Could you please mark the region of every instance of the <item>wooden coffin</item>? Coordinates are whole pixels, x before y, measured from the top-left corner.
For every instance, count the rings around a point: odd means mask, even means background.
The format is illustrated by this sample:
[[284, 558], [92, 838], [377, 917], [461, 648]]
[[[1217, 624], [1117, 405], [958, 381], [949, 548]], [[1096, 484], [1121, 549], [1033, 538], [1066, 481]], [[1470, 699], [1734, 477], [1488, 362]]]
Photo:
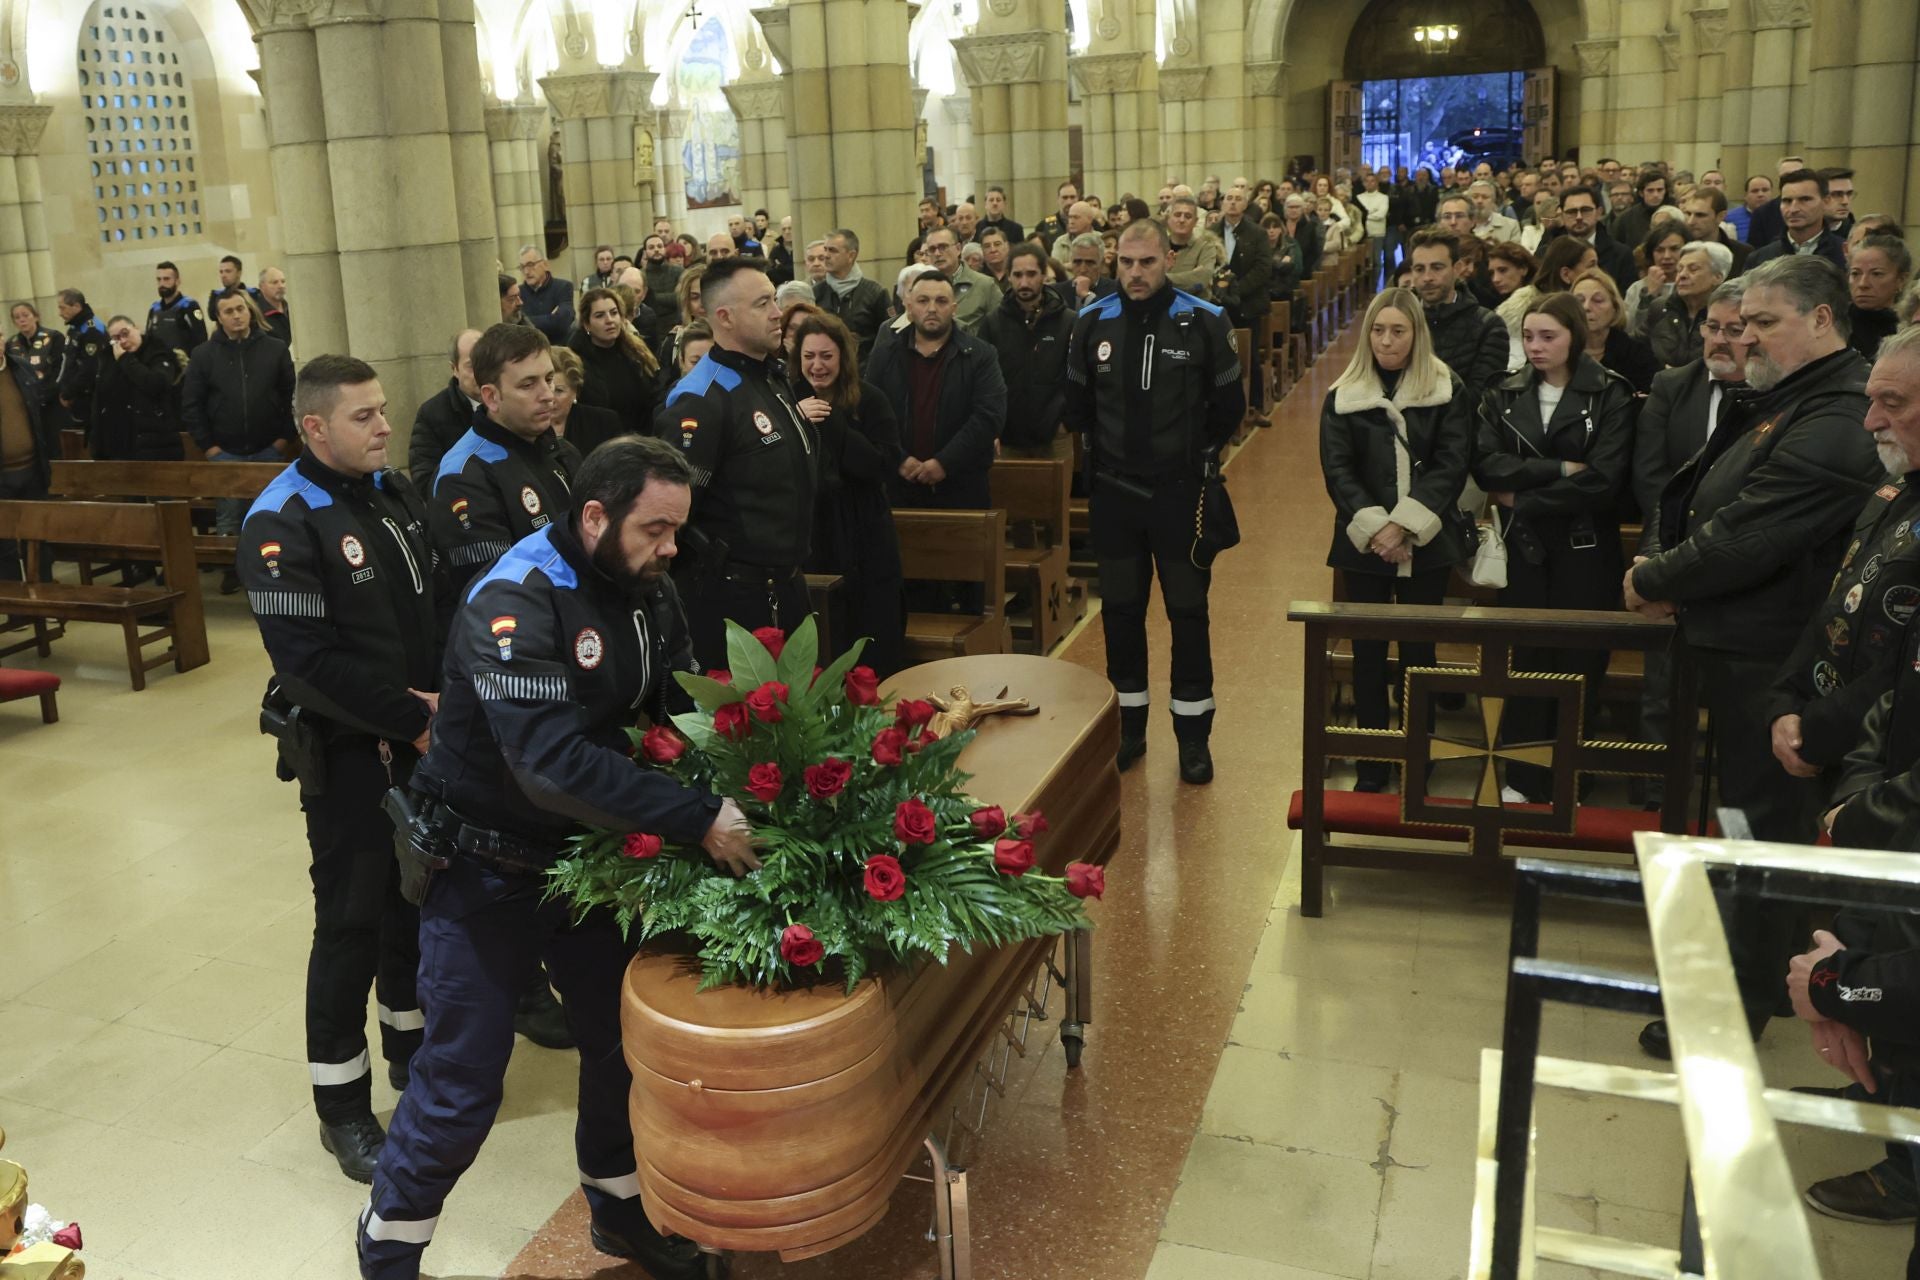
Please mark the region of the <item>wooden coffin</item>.
[[[645, 1207], [656, 1227], [720, 1249], [779, 1253], [788, 1262], [826, 1252], [858, 1236], [882, 1218], [897, 1182], [991, 1040], [1052, 940], [996, 950], [955, 951], [948, 965], [866, 979], [849, 997], [838, 983], [789, 993], [727, 988], [697, 993], [698, 974], [685, 955], [647, 952], [636, 957], [625, 978], [622, 1013], [625, 1054], [634, 1076], [630, 1108]], [[1119, 838], [1118, 717], [1113, 691], [1100, 675], [1069, 663], [1026, 655], [995, 654], [947, 659], [907, 669], [889, 682], [889, 698], [922, 697], [964, 684], [981, 700], [1007, 690], [1040, 706], [1039, 716], [990, 718], [960, 758], [974, 797], [1012, 813], [1039, 807], [1052, 826], [1036, 843], [1036, 865], [1056, 875], [1072, 860], [1105, 864]]]

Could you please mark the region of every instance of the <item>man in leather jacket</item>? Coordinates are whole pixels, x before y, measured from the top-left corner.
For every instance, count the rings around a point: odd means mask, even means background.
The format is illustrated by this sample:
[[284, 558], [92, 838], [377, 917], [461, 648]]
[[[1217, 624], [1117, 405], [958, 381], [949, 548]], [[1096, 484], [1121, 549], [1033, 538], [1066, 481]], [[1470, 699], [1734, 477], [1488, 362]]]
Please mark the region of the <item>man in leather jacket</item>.
[[1045, 253], [1035, 245], [1025, 243], [1011, 252], [1008, 269], [1011, 288], [998, 307], [981, 321], [977, 337], [994, 349], [1007, 390], [1007, 414], [1000, 439], [1008, 452], [1050, 457], [1063, 417], [1067, 352], [1075, 315], [1046, 284]]
[[1462, 381], [1469, 395], [1477, 399], [1505, 377], [1511, 344], [1505, 325], [1494, 312], [1480, 305], [1469, 291], [1458, 288], [1455, 267], [1460, 255], [1460, 245], [1452, 233], [1435, 227], [1416, 232], [1409, 244], [1409, 265], [1413, 287], [1421, 297], [1436, 354]]
[[465, 329], [456, 336], [449, 350], [450, 377], [447, 386], [419, 406], [408, 445], [408, 473], [423, 491], [430, 489], [442, 458], [471, 427], [480, 405], [479, 389], [473, 378], [471, 358], [473, 347], [481, 336], [479, 329]]
[[[1840, 274], [1821, 259], [1795, 257], [1747, 272], [1741, 314], [1753, 348], [1748, 358], [1748, 389], [1726, 393], [1712, 439], [1669, 483], [1661, 499], [1662, 552], [1638, 559], [1622, 581], [1627, 606], [1650, 616], [1674, 616], [1698, 674], [1700, 697], [1712, 716], [1719, 805], [1744, 812], [1755, 839], [1804, 844], [1814, 839], [1817, 797], [1811, 780], [1790, 776], [1773, 755], [1768, 717], [1770, 684], [1828, 590], [1861, 503], [1886, 475], [1863, 424], [1867, 363], [1846, 345], [1847, 292]], [[1778, 977], [1796, 930], [1791, 914], [1764, 904], [1724, 900], [1736, 972], [1756, 1037], [1778, 1002]], [[1666, 1056], [1664, 1024], [1654, 1023], [1640, 1041], [1653, 1056]]]

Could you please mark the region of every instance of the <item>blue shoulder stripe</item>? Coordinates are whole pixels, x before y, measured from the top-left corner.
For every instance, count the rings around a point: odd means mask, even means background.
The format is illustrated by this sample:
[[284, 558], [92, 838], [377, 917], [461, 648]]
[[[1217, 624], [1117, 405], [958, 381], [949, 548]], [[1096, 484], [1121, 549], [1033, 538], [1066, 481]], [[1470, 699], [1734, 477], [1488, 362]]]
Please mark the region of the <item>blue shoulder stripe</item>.
[[435, 493], [440, 480], [463, 470], [470, 459], [477, 456], [486, 463], [495, 463], [507, 458], [507, 451], [503, 446], [481, 437], [474, 429], [470, 428], [443, 457], [434, 481]]
[[552, 525], [548, 525], [520, 540], [472, 585], [465, 599], [470, 602], [484, 586], [497, 580], [506, 580], [520, 585], [536, 570], [541, 571], [557, 588], [572, 589], [578, 586], [577, 574], [572, 566], [551, 542]]
[[715, 384], [730, 392], [741, 384], [741, 377], [738, 372], [713, 360], [710, 353], [700, 360], [672, 389], [666, 402], [669, 405], [686, 396], [704, 395]]
[[1094, 315], [1102, 319], [1113, 319], [1121, 313], [1122, 295], [1117, 291], [1109, 294], [1097, 296], [1086, 303], [1081, 309], [1082, 313]]
[[1221, 305], [1211, 303], [1177, 288], [1174, 291], [1174, 298], [1169, 308], [1169, 315], [1178, 315], [1188, 311], [1199, 310], [1217, 316], [1224, 314]]
[[289, 501], [297, 495], [304, 500], [309, 510], [317, 510], [331, 505], [333, 500], [330, 494], [300, 473], [297, 464], [290, 463], [273, 479], [249, 508], [247, 518], [261, 511], [281, 512]]

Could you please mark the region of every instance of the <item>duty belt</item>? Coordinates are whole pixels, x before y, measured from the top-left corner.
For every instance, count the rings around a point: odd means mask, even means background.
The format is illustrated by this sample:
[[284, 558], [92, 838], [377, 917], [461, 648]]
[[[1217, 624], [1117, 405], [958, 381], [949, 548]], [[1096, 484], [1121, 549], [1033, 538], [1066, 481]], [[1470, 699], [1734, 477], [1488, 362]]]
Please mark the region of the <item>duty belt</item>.
[[559, 851], [558, 846], [532, 843], [511, 835], [464, 821], [447, 806], [441, 805], [453, 823], [453, 840], [456, 850], [471, 861], [502, 874], [542, 875], [548, 870], [554, 857]]

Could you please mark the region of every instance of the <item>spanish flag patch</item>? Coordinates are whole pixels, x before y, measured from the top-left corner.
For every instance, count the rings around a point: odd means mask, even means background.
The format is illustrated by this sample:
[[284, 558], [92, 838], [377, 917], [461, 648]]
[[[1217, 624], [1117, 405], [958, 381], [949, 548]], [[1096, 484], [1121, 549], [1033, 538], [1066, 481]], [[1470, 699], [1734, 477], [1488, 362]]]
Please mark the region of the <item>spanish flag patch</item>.
[[512, 637], [517, 625], [517, 619], [511, 616], [502, 616], [492, 619], [489, 625], [491, 632], [495, 636], [501, 659], [510, 662], [512, 654]]

